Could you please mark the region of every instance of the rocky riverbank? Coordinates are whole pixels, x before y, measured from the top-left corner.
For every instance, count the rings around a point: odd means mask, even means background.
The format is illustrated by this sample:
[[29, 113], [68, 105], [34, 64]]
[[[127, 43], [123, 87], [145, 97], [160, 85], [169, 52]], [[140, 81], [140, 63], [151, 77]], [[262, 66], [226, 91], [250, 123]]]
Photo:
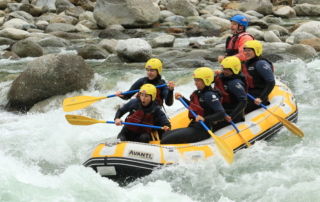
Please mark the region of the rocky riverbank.
[[[63, 94], [86, 87], [92, 78], [93, 72], [91, 68], [87, 66], [85, 59], [105, 59], [104, 63], [106, 67], [117, 64], [120, 69], [123, 64], [130, 63], [140, 65], [152, 57], [157, 57], [163, 60], [165, 68], [181, 67], [188, 68], [196, 68], [202, 66], [214, 67], [214, 62], [217, 62], [217, 56], [224, 53], [225, 41], [230, 34], [230, 19], [233, 15], [240, 14], [245, 15], [249, 20], [249, 27], [247, 31], [263, 43], [265, 57], [274, 62], [280, 60], [288, 60], [297, 58], [306, 59], [317, 57], [320, 50], [320, 5], [317, 1], [311, 0], [249, 0], [230, 1], [224, 0], [73, 0], [24, 0], [20, 1], [0, 0], [0, 45], [7, 47], [2, 50], [1, 59], [7, 59], [18, 60], [25, 57], [38, 57], [27, 65], [26, 70], [15, 79], [8, 94], [8, 100], [7, 109], [28, 110], [36, 103], [52, 96]], [[200, 44], [196, 40], [185, 47], [175, 47], [176, 38], [209, 37]], [[77, 55], [70, 56], [50, 53], [51, 47], [59, 47], [76, 51]], [[81, 80], [81, 84], [71, 85], [76, 80]], [[79, 71], [84, 74], [74, 74]]]

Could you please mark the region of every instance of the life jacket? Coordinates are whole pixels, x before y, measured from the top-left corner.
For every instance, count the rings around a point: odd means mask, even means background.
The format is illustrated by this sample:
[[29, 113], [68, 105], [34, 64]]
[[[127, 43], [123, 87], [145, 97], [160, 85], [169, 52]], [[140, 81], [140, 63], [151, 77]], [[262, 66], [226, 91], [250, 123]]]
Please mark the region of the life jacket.
[[[195, 112], [195, 114], [199, 115], [203, 117], [204, 117], [213, 113], [213, 111], [204, 101], [205, 94], [207, 91], [211, 91], [214, 92], [218, 99], [220, 100], [222, 96], [220, 92], [217, 90], [210, 87], [209, 90], [201, 91], [202, 90], [197, 90], [193, 92], [190, 96], [190, 102], [189, 109]], [[191, 112], [189, 112], [189, 118], [191, 119], [195, 118]]]
[[[164, 106], [163, 105], [163, 98], [161, 96], [161, 88], [156, 88], [157, 93], [156, 94], [156, 98], [155, 100], [160, 107]], [[163, 79], [160, 79], [158, 83], [156, 84], [152, 84], [155, 86], [162, 85], [166, 83]], [[148, 83], [148, 77], [145, 77], [143, 81], [143, 84], [141, 86]], [[136, 98], [139, 98], [140, 97], [140, 93], [139, 92], [136, 96]]]
[[[226, 41], [226, 56], [231, 56], [235, 55], [239, 53], [239, 40], [242, 36], [246, 35], [250, 35], [253, 39], [254, 41], [254, 37], [250, 34], [247, 32], [242, 32], [242, 33], [231, 36], [228, 37]], [[231, 41], [231, 49], [229, 45], [229, 44]]]
[[228, 89], [227, 91], [224, 87], [228, 81], [226, 80], [231, 79], [233, 79], [238, 78], [242, 80], [245, 85], [245, 89], [247, 94], [248, 92], [249, 87], [247, 79], [245, 75], [240, 73], [241, 74], [235, 75], [231, 78], [226, 77], [221, 74], [217, 75], [214, 80], [215, 83], [214, 88], [219, 90], [222, 94], [222, 98], [221, 102], [223, 103], [227, 103], [229, 104], [235, 101], [236, 99], [233, 95], [229, 94]]
[[[142, 105], [141, 102], [138, 102], [137, 106], [132, 110], [136, 110], [135, 112], [130, 115], [126, 118], [126, 122], [141, 124], [149, 125], [153, 125], [154, 123], [154, 121], [153, 116], [156, 110], [155, 104], [152, 104], [152, 109], [150, 112], [146, 112], [142, 109]], [[152, 130], [152, 128], [129, 125], [126, 125], [127, 128], [133, 132], [137, 134], [148, 133], [150, 134]]]
[[274, 68], [273, 63], [264, 58], [261, 58], [251, 63], [248, 63], [242, 64], [242, 71], [243, 73], [247, 78], [248, 83], [250, 88], [263, 88], [265, 85], [265, 81], [263, 77], [255, 70], [255, 68], [253, 70], [249, 70], [248, 67], [248, 66], [253, 67], [256, 67], [256, 63], [260, 60], [264, 60], [268, 62], [270, 64], [272, 72], [274, 73]]

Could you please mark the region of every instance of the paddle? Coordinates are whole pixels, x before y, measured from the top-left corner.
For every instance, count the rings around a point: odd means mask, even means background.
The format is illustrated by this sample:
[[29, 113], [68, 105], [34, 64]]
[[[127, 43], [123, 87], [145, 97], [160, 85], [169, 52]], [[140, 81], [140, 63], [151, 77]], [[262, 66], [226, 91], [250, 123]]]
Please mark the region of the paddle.
[[[85, 96], [79, 96], [68, 98], [66, 98], [63, 102], [63, 110], [66, 112], [68, 112], [76, 110], [85, 108], [94, 103], [97, 101], [108, 98], [109, 98], [117, 96], [114, 94], [112, 95], [105, 96], [101, 97]], [[138, 92], [140, 90], [132, 90], [134, 91], [130, 91], [121, 93], [121, 95], [124, 95]], [[156, 86], [156, 88], [159, 88], [167, 86], [167, 84], [163, 84], [163, 85]]]
[[[248, 147], [252, 146], [242, 135], [237, 127], [234, 123], [233, 121], [230, 121], [231, 124], [235, 129], [241, 138], [245, 143], [247, 146]], [[226, 116], [228, 116], [227, 113]]]
[[[234, 154], [233, 150], [222, 138], [215, 135], [209, 129], [202, 120], [200, 123], [207, 131], [212, 137], [216, 143], [218, 149], [222, 155], [226, 160], [227, 162], [231, 164], [233, 160], [234, 156]], [[197, 115], [191, 109], [190, 110], [186, 102], [180, 97], [179, 99], [182, 103], [194, 116], [195, 118]]]
[[[260, 106], [267, 110], [270, 113], [276, 117], [287, 129], [297, 136], [302, 137], [304, 137], [304, 133], [296, 126], [289, 121], [275, 114], [268, 109], [267, 108], [266, 106], [261, 103], [260, 102]], [[255, 98], [249, 94], [247, 94], [249, 98], [252, 98], [250, 99], [255, 100]]]
[[[68, 122], [73, 125], [92, 125], [98, 123], [110, 123], [114, 124], [115, 123], [114, 121], [110, 121], [98, 120], [90, 118], [84, 116], [76, 115], [67, 115], [69, 114], [65, 115], [65, 116]], [[120, 122], [125, 125], [130, 125], [143, 127], [147, 127], [157, 129], [164, 129], [164, 127], [149, 125], [133, 123], [125, 122]]]

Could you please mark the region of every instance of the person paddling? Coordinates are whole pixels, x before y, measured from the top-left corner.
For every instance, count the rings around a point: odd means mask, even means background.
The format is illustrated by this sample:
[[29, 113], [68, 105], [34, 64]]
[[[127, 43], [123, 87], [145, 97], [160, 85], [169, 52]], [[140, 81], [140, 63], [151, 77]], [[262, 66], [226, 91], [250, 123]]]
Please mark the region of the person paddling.
[[[170, 131], [171, 126], [166, 116], [159, 106], [155, 101], [156, 97], [157, 91], [154, 85], [150, 84], [144, 84], [140, 89], [140, 99], [132, 99], [117, 111], [114, 119], [115, 125], [120, 126], [122, 121], [121, 117], [128, 112], [130, 112], [125, 121], [125, 122], [143, 124], [150, 125], [165, 126], [165, 132]], [[151, 140], [151, 134], [152, 130], [151, 128], [135, 126], [125, 125], [119, 133], [117, 138], [123, 141], [133, 141], [147, 143]]]
[[261, 56], [263, 49], [262, 44], [256, 40], [245, 42], [244, 46], [245, 54], [247, 59], [243, 67], [242, 71], [246, 76], [248, 80], [249, 86], [249, 91], [248, 89], [249, 94], [256, 98], [254, 101], [249, 98], [247, 106], [244, 113], [248, 113], [257, 109], [261, 107], [260, 104], [261, 102], [264, 105], [269, 105], [268, 96], [274, 88], [275, 84], [274, 69], [273, 64], [266, 59]]
[[[156, 58], [150, 58], [145, 65], [147, 76], [139, 79], [130, 87], [129, 91], [140, 89], [141, 86], [147, 83], [149, 83], [155, 86], [161, 85], [167, 83], [162, 78], [161, 74], [163, 69], [161, 60], [160, 60]], [[156, 99], [157, 104], [162, 107], [164, 102], [167, 106], [171, 106], [173, 103], [173, 92], [175, 85], [174, 81], [170, 81], [167, 86], [161, 88], [157, 88]], [[117, 91], [114, 95], [118, 96], [123, 99], [126, 100], [130, 99], [135, 93], [125, 95], [121, 95], [122, 91]], [[138, 93], [137, 98], [140, 97]]]
[[210, 135], [204, 127], [200, 123], [199, 121], [203, 121], [210, 129], [214, 123], [221, 120], [224, 120], [225, 115], [225, 111], [220, 103], [220, 97], [218, 92], [211, 87], [211, 84], [214, 80], [214, 73], [210, 68], [206, 67], [200, 67], [193, 72], [192, 77], [194, 78], [194, 82], [197, 89], [192, 93], [190, 97], [190, 101], [185, 98], [179, 93], [175, 93], [175, 99], [179, 100], [180, 96], [188, 104], [189, 108], [197, 114], [196, 118], [190, 112], [188, 117], [192, 120], [187, 128], [183, 128], [177, 129], [167, 132], [162, 135], [161, 144], [168, 144], [191, 143], [201, 141], [210, 138]]

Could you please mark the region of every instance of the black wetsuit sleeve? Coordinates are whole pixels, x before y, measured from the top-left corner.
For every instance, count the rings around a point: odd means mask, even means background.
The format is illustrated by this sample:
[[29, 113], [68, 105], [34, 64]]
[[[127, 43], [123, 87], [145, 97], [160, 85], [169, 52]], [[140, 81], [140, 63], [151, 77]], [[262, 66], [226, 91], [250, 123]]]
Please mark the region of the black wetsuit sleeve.
[[266, 99], [273, 89], [275, 85], [275, 80], [272, 81], [268, 82], [267, 81], [266, 85], [263, 90], [259, 96], [260, 99], [262, 100]]
[[124, 114], [128, 112], [137, 104], [137, 100], [136, 99], [132, 99], [134, 100], [131, 100], [123, 106], [116, 111], [118, 112], [116, 112], [114, 120], [118, 118], [120, 119]]
[[171, 125], [167, 118], [165, 114], [160, 108], [160, 106], [158, 110], [157, 109], [154, 115], [155, 122], [154, 120], [155, 125], [163, 127], [164, 126], [172, 127], [171, 126]]
[[165, 87], [168, 89], [165, 99], [165, 103], [167, 106], [171, 106], [173, 104], [174, 100], [173, 91], [175, 90], [170, 90], [169, 87]]
[[[181, 98], [186, 102], [186, 103], [189, 107], [190, 104], [190, 101], [184, 97]], [[180, 101], [180, 100], [179, 99], [179, 101]]]
[[[141, 78], [139, 79], [132, 85], [128, 91], [139, 90], [142, 85], [143, 85], [144, 78]], [[126, 100], [130, 99], [134, 94], [137, 94], [135, 93], [132, 93], [124, 95], [124, 97], [120, 97], [121, 99]]]
[[228, 114], [231, 118], [235, 117], [244, 110], [247, 104], [247, 95], [245, 89], [245, 85], [242, 80], [238, 79], [235, 79], [230, 82], [229, 83], [228, 88], [233, 95], [237, 98], [238, 103], [235, 108], [234, 108], [230, 114]]
[[225, 112], [224, 109], [221, 104], [219, 100], [217, 95], [210, 91], [207, 91], [204, 98], [206, 104], [212, 109], [214, 113], [210, 115], [204, 117], [206, 123], [223, 120], [225, 116]]

